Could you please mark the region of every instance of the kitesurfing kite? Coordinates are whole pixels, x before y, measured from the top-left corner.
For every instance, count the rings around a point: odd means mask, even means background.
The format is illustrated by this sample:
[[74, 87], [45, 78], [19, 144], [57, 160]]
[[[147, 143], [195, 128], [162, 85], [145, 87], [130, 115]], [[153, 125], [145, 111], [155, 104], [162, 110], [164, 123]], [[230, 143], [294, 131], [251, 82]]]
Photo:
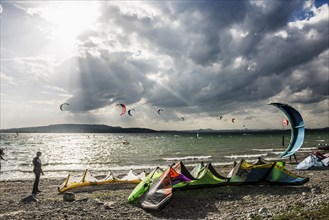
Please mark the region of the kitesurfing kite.
[[123, 104], [118, 104], [115, 106], [121, 106], [122, 110], [120, 114], [120, 116], [124, 115], [126, 111], [126, 106]]
[[64, 111], [63, 108], [64, 105], [70, 105], [68, 103], [64, 103], [60, 105], [60, 110], [63, 111]]
[[309, 181], [309, 177], [302, 177], [294, 174], [285, 168], [285, 164], [281, 161], [273, 162], [267, 162], [261, 159], [260, 159], [253, 164], [243, 160], [235, 164], [233, 168], [227, 176], [223, 176], [217, 172], [211, 163], [206, 164], [200, 163], [190, 171], [186, 168], [182, 161], [177, 162], [176, 164], [170, 166], [169, 165], [165, 171], [158, 167], [156, 168], [139, 183], [128, 197], [129, 202], [137, 202], [146, 210], [160, 210], [169, 204], [174, 192], [181, 189], [181, 190], [211, 187], [246, 185], [262, 185], [266, 184], [275, 185], [288, 185], [292, 186], [303, 185]]
[[129, 117], [130, 116], [132, 116], [131, 111], [135, 111], [135, 109], [132, 109], [128, 110]]
[[162, 114], [160, 112], [165, 110], [161, 109], [158, 109], [158, 111], [157, 111], [160, 116]]
[[289, 121], [287, 119], [283, 119], [283, 124], [287, 126], [289, 125]]
[[287, 117], [291, 126], [291, 137], [290, 142], [287, 148], [280, 156], [281, 158], [285, 158], [294, 155], [299, 149], [302, 145], [303, 144], [305, 132], [304, 127], [304, 122], [302, 117], [298, 111], [292, 107], [286, 104], [278, 103], [271, 103], [268, 105], [272, 105], [280, 109]]

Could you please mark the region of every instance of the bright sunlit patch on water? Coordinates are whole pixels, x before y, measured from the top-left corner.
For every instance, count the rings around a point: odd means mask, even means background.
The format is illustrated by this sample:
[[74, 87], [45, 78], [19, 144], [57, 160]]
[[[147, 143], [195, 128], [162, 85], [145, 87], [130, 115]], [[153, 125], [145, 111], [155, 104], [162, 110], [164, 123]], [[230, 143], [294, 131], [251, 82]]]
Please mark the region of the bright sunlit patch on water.
[[[0, 181], [5, 180], [11, 180], [30, 179], [34, 178], [32, 170], [32, 160], [38, 150], [42, 152], [41, 158], [45, 175], [43, 178], [65, 178], [68, 174], [81, 176], [85, 169], [92, 171], [93, 175], [106, 175], [111, 169], [116, 174], [127, 173], [130, 169], [142, 171], [149, 171], [157, 167], [166, 168], [167, 166], [182, 160], [187, 167], [191, 169], [202, 161], [206, 163], [211, 163], [216, 166], [233, 164], [233, 162], [242, 159], [249, 161], [253, 161], [262, 156], [266, 160], [280, 160], [279, 155], [286, 149], [282, 146], [276, 147], [281, 140], [281, 135], [255, 135], [248, 137], [222, 135], [221, 137], [203, 134], [203, 139], [199, 141], [190, 138], [196, 134], [186, 135], [182, 134], [178, 137], [171, 134], [161, 134], [161, 138], [157, 138], [158, 134], [78, 134], [60, 133], [58, 134], [19, 134], [18, 136], [14, 134], [0, 134], [0, 148], [4, 149], [5, 155], [3, 156], [6, 161], [1, 160], [1, 166]], [[300, 150], [307, 151], [312, 149], [319, 135], [317, 134], [312, 136], [308, 135], [308, 140]], [[131, 143], [128, 145], [122, 144], [122, 139], [126, 139]], [[329, 142], [327, 138], [325, 143]]]

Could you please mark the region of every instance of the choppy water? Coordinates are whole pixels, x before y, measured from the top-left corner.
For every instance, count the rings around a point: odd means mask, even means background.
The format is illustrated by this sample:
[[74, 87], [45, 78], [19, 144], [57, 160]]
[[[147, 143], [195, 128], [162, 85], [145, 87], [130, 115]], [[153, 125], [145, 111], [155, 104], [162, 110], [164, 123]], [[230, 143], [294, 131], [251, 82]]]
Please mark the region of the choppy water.
[[[164, 167], [181, 159], [185, 164], [196, 164], [201, 161], [207, 162], [211, 162], [218, 165], [232, 163], [236, 160], [242, 159], [253, 160], [260, 156], [266, 159], [278, 159], [280, 154], [285, 149], [281, 146], [281, 135], [277, 134], [247, 135], [249, 134], [220, 135], [200, 134], [198, 140], [195, 134], [181, 134], [179, 135], [169, 134], [92, 134], [0, 134], [0, 148], [4, 148], [5, 154], [3, 157], [8, 161], [1, 161], [1, 165], [0, 180], [8, 180], [29, 179], [34, 177], [32, 171], [32, 160], [37, 151], [41, 151], [43, 167], [46, 177], [65, 177], [69, 174], [81, 175], [85, 169], [91, 170], [93, 174], [98, 175], [106, 174], [110, 169], [116, 173], [123, 173], [131, 168], [134, 169], [151, 169], [157, 166]], [[299, 151], [307, 151], [311, 152], [318, 143], [329, 143], [329, 135], [324, 133], [306, 134], [304, 145]], [[289, 143], [290, 136], [285, 136], [286, 143]], [[126, 145], [121, 142], [127, 140], [131, 143]]]

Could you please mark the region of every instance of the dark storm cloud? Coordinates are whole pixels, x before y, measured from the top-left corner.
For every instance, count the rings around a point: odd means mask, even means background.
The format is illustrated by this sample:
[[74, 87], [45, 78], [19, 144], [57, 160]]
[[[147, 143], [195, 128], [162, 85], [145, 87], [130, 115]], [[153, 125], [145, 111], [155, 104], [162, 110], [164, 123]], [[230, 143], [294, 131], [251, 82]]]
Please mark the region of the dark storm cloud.
[[[89, 103], [76, 110], [87, 111], [103, 107], [120, 101], [132, 104], [144, 100], [151, 105], [163, 107], [180, 107], [180, 111], [191, 112], [206, 111], [210, 114], [220, 111], [234, 110], [246, 105], [262, 105], [280, 94], [285, 98], [282, 102], [303, 103], [312, 103], [322, 101], [328, 98], [328, 78], [326, 64], [328, 57], [328, 20], [312, 22], [304, 18], [303, 28], [299, 28], [295, 25], [296, 13], [302, 10], [304, 1], [222, 1], [218, 2], [167, 2], [144, 4], [155, 9], [157, 13], [143, 16], [134, 11], [128, 12], [110, 2], [102, 2], [102, 16], [100, 16], [100, 31], [86, 33], [80, 37], [81, 47], [88, 53], [79, 59], [76, 86], [70, 88], [74, 95], [69, 101], [75, 103]], [[309, 13], [308, 8], [304, 13]]]

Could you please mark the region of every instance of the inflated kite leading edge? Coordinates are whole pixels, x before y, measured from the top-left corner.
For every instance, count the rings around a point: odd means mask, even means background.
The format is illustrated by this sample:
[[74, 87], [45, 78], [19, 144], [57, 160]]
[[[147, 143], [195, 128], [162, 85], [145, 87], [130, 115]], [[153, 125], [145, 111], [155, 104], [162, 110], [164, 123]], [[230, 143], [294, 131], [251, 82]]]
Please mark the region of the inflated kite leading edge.
[[291, 137], [290, 142], [287, 148], [280, 156], [282, 158], [288, 157], [296, 153], [302, 145], [303, 144], [305, 132], [304, 127], [304, 123], [303, 119], [301, 115], [297, 110], [290, 106], [286, 104], [278, 103], [271, 103], [268, 105], [272, 105], [280, 109], [287, 116], [291, 126]]

